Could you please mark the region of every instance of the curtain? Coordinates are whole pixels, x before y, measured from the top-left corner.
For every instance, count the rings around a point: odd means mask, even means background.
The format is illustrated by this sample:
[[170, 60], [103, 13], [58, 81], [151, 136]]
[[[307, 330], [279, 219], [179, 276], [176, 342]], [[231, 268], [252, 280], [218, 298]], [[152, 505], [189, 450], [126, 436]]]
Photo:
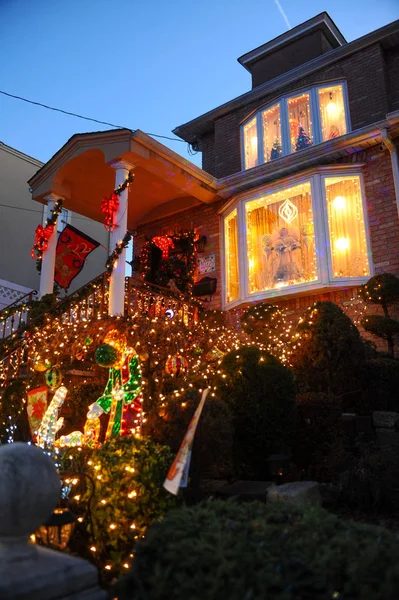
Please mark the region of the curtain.
[[329, 178], [325, 179], [331, 251], [332, 268], [334, 277], [346, 277], [365, 276], [370, 274], [368, 261], [364, 219], [361, 197], [360, 182], [358, 176], [348, 178]]
[[239, 298], [239, 281], [238, 258], [238, 243], [237, 220], [237, 212], [235, 209], [233, 213], [226, 218], [225, 223], [226, 251], [226, 263], [227, 295], [227, 301], [229, 302]]
[[313, 221], [310, 192], [288, 198], [297, 210], [297, 216], [288, 224], [279, 214], [279, 209], [287, 199], [261, 206], [250, 211], [251, 202], [247, 206], [247, 229], [249, 272], [249, 286], [250, 292], [256, 292], [286, 286], [317, 279], [317, 273], [313, 226]]
[[321, 120], [322, 136], [323, 141], [334, 138], [346, 134], [346, 125], [344, 105], [342, 85], [319, 89], [320, 116]]

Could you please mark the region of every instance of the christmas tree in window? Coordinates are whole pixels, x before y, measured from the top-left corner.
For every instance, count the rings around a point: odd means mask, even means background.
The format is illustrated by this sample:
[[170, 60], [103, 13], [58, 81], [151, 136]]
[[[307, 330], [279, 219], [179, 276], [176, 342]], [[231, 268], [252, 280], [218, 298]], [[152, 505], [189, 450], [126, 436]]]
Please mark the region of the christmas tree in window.
[[273, 160], [280, 157], [282, 154], [282, 147], [277, 137], [276, 137], [273, 144], [271, 151], [270, 158], [270, 160]]
[[295, 151], [300, 151], [298, 150], [304, 149], [312, 145], [312, 141], [303, 128], [300, 124], [298, 130], [298, 135], [295, 147]]

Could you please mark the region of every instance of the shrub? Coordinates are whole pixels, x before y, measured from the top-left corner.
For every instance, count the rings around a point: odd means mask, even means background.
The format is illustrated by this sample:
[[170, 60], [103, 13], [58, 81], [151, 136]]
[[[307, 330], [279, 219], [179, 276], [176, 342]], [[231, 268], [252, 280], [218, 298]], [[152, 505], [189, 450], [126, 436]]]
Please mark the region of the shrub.
[[259, 303], [251, 307], [243, 313], [240, 319], [242, 329], [256, 342], [262, 344], [268, 352], [282, 360], [286, 359], [290, 353], [292, 340], [291, 327], [287, 320], [286, 311], [280, 307], [266, 303]]
[[[224, 478], [229, 477], [232, 467], [232, 451], [233, 435], [232, 414], [230, 409], [224, 401], [208, 395], [198, 425], [193, 445], [189, 477], [190, 487], [198, 488], [204, 478]], [[168, 445], [174, 454], [178, 451], [193, 415], [199, 403], [201, 394], [195, 389], [190, 389], [177, 398], [173, 393], [168, 396], [167, 406], [162, 411], [162, 416], [150, 419], [148, 430], [152, 438], [159, 443]]]
[[365, 359], [365, 349], [358, 330], [341, 308], [331, 302], [323, 302], [319, 301], [305, 311], [297, 326], [297, 345], [291, 358], [297, 379], [297, 384], [299, 392], [323, 392], [329, 395], [338, 395], [348, 392], [361, 389], [361, 375]]
[[269, 476], [266, 458], [273, 453], [290, 453], [295, 422], [295, 386], [292, 372], [273, 356], [252, 346], [244, 346], [227, 354], [223, 359], [221, 365], [222, 376], [218, 385], [218, 394], [232, 410], [234, 431], [233, 444], [233, 451], [236, 474], [247, 479], [254, 478], [264, 478]]
[[372, 410], [399, 411], [399, 396], [398, 392], [399, 386], [399, 361], [388, 357], [377, 357], [367, 361], [366, 368], [366, 377], [368, 393], [368, 403]]
[[30, 431], [25, 402], [26, 392], [26, 386], [24, 381], [20, 380], [10, 382], [4, 390], [0, 398], [0, 443], [6, 443], [9, 441], [26, 441], [30, 440]]
[[180, 600], [197, 599], [262, 600], [269, 598], [276, 600], [302, 599], [311, 600], [345, 599], [358, 600], [397, 600], [399, 588], [399, 543], [395, 536], [385, 529], [343, 520], [321, 509], [311, 508], [301, 510], [290, 504], [233, 503], [218, 501], [170, 512], [166, 519], [149, 530], [145, 539], [137, 544], [134, 562], [130, 573], [120, 584], [118, 597], [122, 600]]
[[[91, 526], [91, 536], [96, 548], [95, 559], [103, 569], [107, 564], [110, 568], [110, 573], [114, 575], [122, 570], [123, 564], [130, 561], [129, 556], [137, 539], [144, 534], [148, 526], [164, 516], [170, 508], [175, 505], [175, 498], [164, 490], [163, 483], [174, 457], [168, 448], [145, 439], [139, 440], [130, 436], [114, 439], [95, 450], [84, 449], [87, 460], [83, 466], [79, 451], [71, 449], [66, 449], [64, 459], [61, 458], [63, 469], [72, 475], [74, 470], [67, 460], [77, 455], [78, 472], [82, 471], [87, 475], [88, 487], [85, 497], [80, 499], [78, 495], [76, 510], [71, 498], [71, 507], [78, 515], [82, 506], [90, 500]], [[94, 489], [90, 482], [95, 482]]]
[[399, 335], [399, 322], [391, 318], [388, 312], [388, 307], [399, 302], [399, 278], [392, 274], [388, 273], [376, 275], [360, 288], [360, 294], [364, 301], [370, 303], [380, 305], [385, 316], [375, 315], [367, 315], [360, 321], [365, 330], [382, 339], [387, 341], [389, 354], [393, 357], [395, 340]]

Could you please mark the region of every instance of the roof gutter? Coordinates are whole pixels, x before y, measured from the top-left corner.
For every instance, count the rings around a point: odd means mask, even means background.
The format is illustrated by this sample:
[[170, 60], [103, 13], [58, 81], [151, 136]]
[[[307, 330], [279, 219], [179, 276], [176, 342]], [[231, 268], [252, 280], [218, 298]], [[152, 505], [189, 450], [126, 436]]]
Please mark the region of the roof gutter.
[[383, 128], [381, 131], [381, 135], [383, 143], [390, 152], [392, 169], [394, 184], [398, 216], [399, 216], [399, 171], [398, 152], [396, 147], [388, 132], [387, 128]]

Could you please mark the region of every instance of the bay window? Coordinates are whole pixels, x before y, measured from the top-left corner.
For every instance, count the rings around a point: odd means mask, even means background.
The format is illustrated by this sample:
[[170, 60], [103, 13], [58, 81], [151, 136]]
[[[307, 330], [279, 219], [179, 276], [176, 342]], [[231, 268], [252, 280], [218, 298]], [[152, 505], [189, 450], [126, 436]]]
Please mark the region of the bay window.
[[334, 168], [320, 168], [306, 178], [302, 177], [288, 185], [263, 188], [250, 193], [230, 204], [224, 217], [225, 304], [298, 293], [318, 289], [363, 283], [370, 275], [369, 246], [365, 219], [361, 175], [352, 169]]
[[346, 87], [344, 82], [314, 87], [305, 91], [283, 97], [272, 105], [255, 112], [242, 126], [242, 146], [243, 168], [248, 169], [288, 154], [297, 152], [316, 144], [344, 135], [349, 130], [348, 113], [346, 106]]

